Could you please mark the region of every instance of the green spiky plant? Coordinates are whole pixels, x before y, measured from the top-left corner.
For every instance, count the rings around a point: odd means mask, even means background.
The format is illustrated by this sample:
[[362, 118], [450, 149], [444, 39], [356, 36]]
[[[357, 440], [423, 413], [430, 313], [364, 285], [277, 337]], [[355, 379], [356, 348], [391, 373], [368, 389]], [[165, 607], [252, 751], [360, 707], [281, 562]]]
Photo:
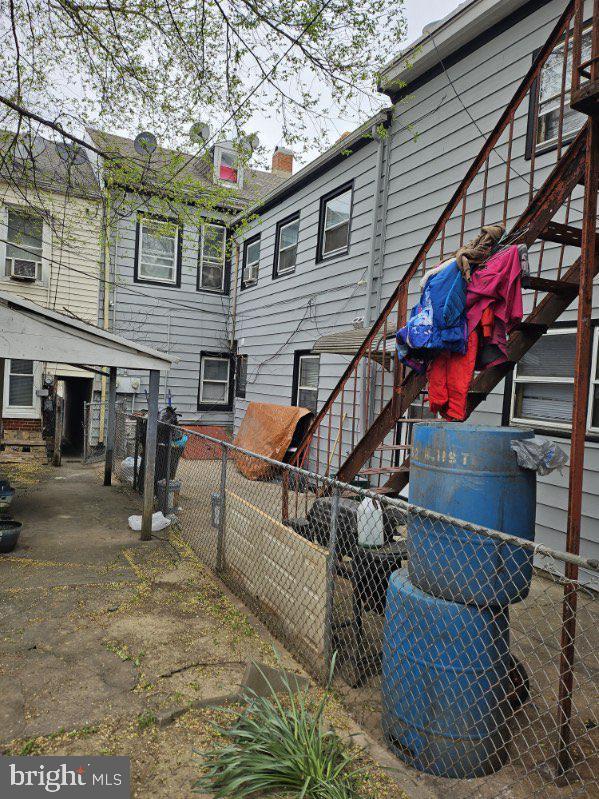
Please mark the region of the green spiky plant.
[[234, 714], [234, 721], [230, 727], [215, 725], [217, 731], [227, 739], [226, 745], [200, 754], [205, 773], [193, 785], [195, 791], [213, 793], [215, 799], [275, 796], [297, 797], [301, 799], [361, 799], [355, 784], [361, 769], [356, 767], [357, 754], [350, 751], [337, 733], [325, 723], [324, 712], [329, 696], [334, 665], [333, 661], [326, 690], [316, 707], [312, 709], [307, 690], [299, 691], [286, 678], [281, 698], [267, 681], [271, 693], [264, 698], [253, 694], [249, 705], [243, 712]]

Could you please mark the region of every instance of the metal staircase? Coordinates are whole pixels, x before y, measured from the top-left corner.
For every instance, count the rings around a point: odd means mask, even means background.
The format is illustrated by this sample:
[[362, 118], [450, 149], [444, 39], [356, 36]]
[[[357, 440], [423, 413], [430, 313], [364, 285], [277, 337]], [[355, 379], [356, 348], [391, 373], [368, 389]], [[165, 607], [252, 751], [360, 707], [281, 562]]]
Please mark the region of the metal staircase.
[[[595, 0], [590, 58], [588, 52], [589, 32], [583, 25], [583, 2], [573, 0], [567, 6], [540, 52], [455, 192], [333, 390], [315, 418], [297, 452], [294, 463], [348, 482], [359, 476], [368, 478], [370, 485], [380, 493], [395, 495], [409, 482], [409, 456], [413, 424], [426, 416], [426, 377], [407, 371], [395, 356], [395, 336], [420, 293], [418, 282], [425, 269], [443, 260], [486, 224], [501, 222], [509, 232], [509, 243], [525, 243], [529, 248], [531, 275], [523, 279], [525, 319], [508, 338], [508, 362], [475, 374], [469, 391], [468, 414], [475, 410], [576, 298], [586, 307], [591, 303], [582, 297], [599, 266], [595, 251], [597, 184], [597, 115], [599, 108], [599, 1]], [[530, 94], [549, 58], [556, 59], [555, 51], [561, 44], [561, 91], [554, 149], [537, 152], [538, 118], [534, 121], [529, 158], [523, 133], [528, 115]], [[564, 136], [564, 117], [568, 105], [589, 117], [573, 140]], [[586, 331], [581, 340], [587, 338], [586, 367], [588, 373], [590, 341]]]

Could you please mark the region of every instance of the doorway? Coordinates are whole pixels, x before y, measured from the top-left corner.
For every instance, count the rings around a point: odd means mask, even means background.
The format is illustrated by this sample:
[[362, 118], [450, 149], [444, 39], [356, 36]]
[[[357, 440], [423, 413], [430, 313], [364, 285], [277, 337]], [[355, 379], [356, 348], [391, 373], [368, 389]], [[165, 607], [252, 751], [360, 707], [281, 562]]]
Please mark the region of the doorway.
[[62, 442], [62, 453], [67, 456], [82, 456], [84, 444], [84, 405], [91, 400], [93, 385], [93, 378], [73, 377], [64, 377], [59, 379], [63, 385], [62, 395], [64, 399], [64, 416]]

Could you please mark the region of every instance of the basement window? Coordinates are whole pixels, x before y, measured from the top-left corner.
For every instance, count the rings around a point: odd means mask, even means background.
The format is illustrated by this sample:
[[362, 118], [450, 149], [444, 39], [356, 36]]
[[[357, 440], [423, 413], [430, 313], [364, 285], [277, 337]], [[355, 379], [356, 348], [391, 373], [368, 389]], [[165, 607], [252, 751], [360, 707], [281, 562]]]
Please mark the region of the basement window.
[[320, 361], [320, 356], [304, 351], [297, 351], [294, 356], [293, 394], [292, 401], [293, 405], [309, 409], [312, 413], [316, 414], [317, 410], [319, 381]]
[[[512, 422], [544, 429], [569, 432], [571, 427], [574, 386], [574, 365], [576, 342], [576, 327], [551, 329], [536, 342], [517, 364], [515, 368], [512, 401]], [[599, 379], [597, 359], [597, 330], [595, 330], [593, 340], [593, 362], [587, 425], [587, 432], [599, 433]]]
[[232, 374], [231, 363], [232, 357], [230, 353], [201, 353], [200, 360], [200, 375], [198, 395], [198, 410], [229, 410], [232, 405]]

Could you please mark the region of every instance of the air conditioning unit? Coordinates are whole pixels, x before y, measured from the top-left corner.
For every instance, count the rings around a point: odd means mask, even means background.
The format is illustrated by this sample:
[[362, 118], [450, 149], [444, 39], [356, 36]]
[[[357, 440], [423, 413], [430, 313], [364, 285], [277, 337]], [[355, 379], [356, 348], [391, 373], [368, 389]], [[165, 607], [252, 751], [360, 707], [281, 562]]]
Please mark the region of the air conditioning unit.
[[258, 264], [256, 263], [244, 268], [242, 277], [244, 283], [252, 283], [257, 281], [258, 277]]
[[41, 269], [42, 265], [40, 261], [16, 258], [8, 258], [7, 261], [8, 270], [7, 271], [11, 278], [23, 281], [34, 281], [41, 278]]

